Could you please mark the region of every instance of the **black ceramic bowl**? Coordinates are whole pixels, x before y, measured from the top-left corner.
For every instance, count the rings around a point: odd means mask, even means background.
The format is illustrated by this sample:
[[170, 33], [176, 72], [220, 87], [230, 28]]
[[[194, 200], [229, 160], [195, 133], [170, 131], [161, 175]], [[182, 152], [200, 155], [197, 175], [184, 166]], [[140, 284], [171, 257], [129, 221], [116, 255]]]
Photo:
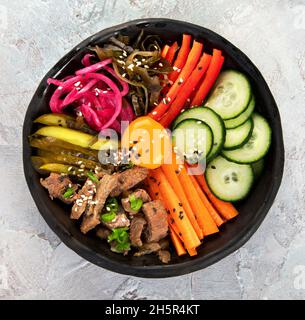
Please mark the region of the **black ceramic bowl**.
[[[262, 75], [252, 62], [237, 48], [225, 39], [211, 31], [199, 26], [184, 22], [165, 19], [146, 19], [137, 20], [106, 29], [88, 38], [78, 45], [67, 54], [48, 72], [39, 85], [26, 113], [23, 130], [23, 151], [24, 173], [32, 196], [41, 214], [50, 227], [66, 245], [87, 260], [97, 265], [115, 272], [142, 277], [165, 277], [176, 276], [202, 269], [218, 261], [241, 247], [255, 232], [265, 217], [273, 202], [281, 182], [284, 163], [284, 150], [280, 117], [275, 101]], [[52, 91], [47, 85], [47, 78], [52, 77], [60, 78], [72, 73], [79, 67], [81, 58], [89, 46], [103, 43], [110, 37], [120, 32], [127, 35], [136, 35], [142, 27], [147, 33], [158, 34], [161, 38], [171, 41], [181, 38], [181, 33], [188, 33], [204, 43], [205, 51], [210, 52], [212, 48], [217, 48], [222, 50], [225, 57], [225, 68], [230, 67], [245, 73], [251, 81], [257, 102], [256, 109], [268, 119], [272, 129], [272, 146], [267, 157], [264, 172], [247, 199], [236, 205], [240, 213], [237, 218], [225, 224], [217, 235], [207, 238], [199, 250], [196, 257], [183, 256], [179, 257], [172, 251], [172, 261], [167, 265], [161, 264], [156, 256], [150, 255], [142, 257], [124, 256], [111, 252], [107, 244], [92, 236], [84, 235], [80, 232], [79, 227], [74, 221], [70, 220], [66, 207], [58, 202], [51, 200], [46, 191], [39, 183], [39, 176], [33, 168], [30, 159], [32, 151], [27, 138], [34, 130], [33, 119], [44, 113], [50, 112], [48, 104]]]

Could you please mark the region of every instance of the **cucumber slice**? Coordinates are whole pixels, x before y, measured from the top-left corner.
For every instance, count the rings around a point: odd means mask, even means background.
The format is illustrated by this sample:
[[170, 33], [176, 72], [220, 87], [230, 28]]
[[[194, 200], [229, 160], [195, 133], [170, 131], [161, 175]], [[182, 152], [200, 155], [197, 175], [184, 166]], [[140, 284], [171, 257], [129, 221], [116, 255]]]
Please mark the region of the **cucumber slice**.
[[225, 201], [237, 201], [241, 200], [247, 196], [250, 190], [254, 180], [253, 172], [250, 165], [244, 165], [238, 164], [231, 162], [220, 156], [218, 156], [208, 164], [205, 175], [206, 175], [206, 179], [209, 186], [214, 195], [218, 198]]
[[251, 166], [253, 170], [254, 175], [254, 179], [255, 181], [260, 177], [262, 173], [264, 168], [265, 162], [264, 158], [263, 158], [258, 161], [251, 164]]
[[180, 122], [176, 127], [172, 134], [173, 143], [178, 154], [182, 154], [187, 162], [191, 164], [197, 163], [200, 161], [205, 160], [207, 156], [211, 150], [213, 145], [213, 135], [212, 131], [208, 125], [204, 122], [200, 120], [196, 119], [187, 119]]
[[220, 116], [211, 109], [207, 107], [192, 107], [194, 108], [188, 109], [179, 115], [175, 120], [172, 126], [174, 130], [178, 124], [182, 121], [186, 119], [191, 119], [189, 118], [197, 119], [203, 121], [211, 128], [213, 135], [213, 144], [212, 149], [209, 154], [207, 160], [208, 161], [212, 160], [222, 149], [224, 144], [226, 131], [225, 130], [224, 123]]
[[246, 76], [239, 72], [232, 70], [228, 70], [221, 73], [216, 82], [208, 99], [205, 104], [207, 106], [214, 110], [218, 114], [225, 120], [237, 117], [239, 115], [246, 110], [251, 98], [251, 88], [250, 83]]
[[251, 116], [254, 110], [255, 106], [255, 98], [252, 94], [252, 97], [249, 104], [244, 112], [243, 112], [237, 117], [232, 119], [226, 120], [224, 121], [226, 129], [231, 129], [237, 127], [241, 125], [248, 120]]
[[229, 150], [237, 149], [238, 148], [245, 144], [250, 138], [253, 130], [254, 124], [252, 117], [245, 122], [245, 123], [238, 127], [231, 129], [227, 129], [226, 132], [226, 137], [224, 145], [224, 149]]
[[268, 123], [265, 118], [255, 112], [252, 117], [254, 122], [254, 126], [252, 134], [250, 138], [247, 143], [240, 148], [233, 150], [223, 150], [222, 154], [226, 158], [231, 161], [238, 163], [252, 163], [257, 161], [264, 157], [268, 151], [271, 143], [271, 129]]

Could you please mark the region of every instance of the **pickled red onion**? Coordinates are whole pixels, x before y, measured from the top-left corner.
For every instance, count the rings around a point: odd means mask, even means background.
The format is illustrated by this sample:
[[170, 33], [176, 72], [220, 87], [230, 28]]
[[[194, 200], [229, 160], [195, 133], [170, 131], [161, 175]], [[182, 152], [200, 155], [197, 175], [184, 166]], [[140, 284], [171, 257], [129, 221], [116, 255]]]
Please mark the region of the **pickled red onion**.
[[[99, 131], [108, 128], [112, 128], [118, 132], [120, 129], [120, 121], [132, 121], [134, 117], [133, 109], [123, 97], [128, 93], [128, 84], [117, 77], [115, 71], [110, 67], [111, 59], [107, 59], [91, 65], [90, 58], [94, 55], [86, 54], [82, 60], [82, 64], [86, 67], [76, 71], [75, 75], [66, 77], [62, 80], [52, 79], [47, 80], [48, 84], [53, 84], [57, 87], [50, 100], [50, 107], [53, 112], [62, 113], [67, 105], [73, 105], [76, 109], [82, 113], [89, 126], [93, 129]], [[101, 73], [105, 69], [106, 74]], [[111, 79], [107, 74], [110, 74]]]

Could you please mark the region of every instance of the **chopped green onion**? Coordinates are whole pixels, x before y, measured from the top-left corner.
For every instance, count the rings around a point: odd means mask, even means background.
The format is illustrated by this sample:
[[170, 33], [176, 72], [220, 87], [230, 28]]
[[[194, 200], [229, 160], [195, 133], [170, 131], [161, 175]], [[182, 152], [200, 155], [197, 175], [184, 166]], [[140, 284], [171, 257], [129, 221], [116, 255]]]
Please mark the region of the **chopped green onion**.
[[69, 187], [68, 189], [67, 187], [67, 189], [63, 195], [63, 198], [67, 199], [67, 198], [71, 197], [74, 193], [74, 189]]
[[91, 180], [96, 183], [100, 182], [99, 181], [97, 176], [93, 173], [91, 172], [93, 171], [89, 171], [88, 170], [87, 175], [89, 178]]
[[131, 207], [132, 210], [137, 212], [138, 211], [140, 210], [143, 204], [143, 202], [141, 198], [136, 198], [134, 194], [133, 194], [131, 195], [130, 195], [129, 199]]
[[130, 246], [131, 244], [129, 240], [129, 235], [127, 226], [122, 228], [117, 228], [112, 230], [112, 235], [111, 233], [108, 237], [108, 242], [110, 242], [115, 241], [115, 245], [113, 248], [115, 252], [122, 252], [130, 249]]
[[108, 223], [106, 222], [110, 222], [115, 219], [116, 215], [114, 212], [111, 212], [103, 214], [101, 216], [102, 221]]

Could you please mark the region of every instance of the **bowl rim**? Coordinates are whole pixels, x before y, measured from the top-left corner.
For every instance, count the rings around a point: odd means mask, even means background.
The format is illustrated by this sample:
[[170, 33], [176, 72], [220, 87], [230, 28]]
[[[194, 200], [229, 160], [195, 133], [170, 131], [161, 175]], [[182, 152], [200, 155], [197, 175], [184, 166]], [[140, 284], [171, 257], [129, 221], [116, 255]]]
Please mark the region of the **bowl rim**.
[[[280, 186], [283, 174], [284, 166], [284, 147], [281, 122], [278, 108], [271, 92], [267, 84], [259, 70], [247, 56], [230, 42], [213, 31], [201, 26], [187, 22], [178, 20], [163, 18], [145, 18], [133, 20], [104, 29], [88, 37], [63, 56], [46, 74], [41, 81], [27, 109], [23, 125], [23, 169], [27, 184], [33, 199], [40, 213], [51, 229], [61, 240], [64, 244], [83, 258], [92, 263], [108, 270], [122, 274], [146, 278], [161, 278], [178, 276], [194, 272], [205, 268], [219, 261], [225, 257], [231, 254], [245, 244], [257, 230], [267, 214], [272, 205]], [[46, 80], [54, 71], [66, 61], [68, 61], [78, 52], [84, 48], [95, 39], [107, 34], [113, 33], [133, 25], [143, 25], [152, 23], [166, 23], [180, 25], [189, 27], [199, 31], [203, 31], [211, 37], [222, 41], [225, 48], [229, 51], [235, 51], [245, 59], [251, 66], [260, 79], [261, 83], [269, 96], [270, 102], [274, 107], [273, 113], [278, 127], [277, 138], [278, 142], [276, 152], [280, 155], [276, 162], [276, 174], [273, 178], [271, 188], [268, 192], [268, 197], [260, 206], [257, 212], [255, 222], [247, 227], [243, 233], [238, 239], [234, 238], [228, 242], [225, 246], [194, 260], [191, 260], [177, 264], [145, 266], [133, 266], [126, 264], [122, 264], [95, 252], [93, 255], [91, 249], [79, 241], [62, 225], [58, 224], [47, 205], [40, 198], [36, 196], [31, 173], [28, 171], [29, 167], [28, 143], [27, 130], [26, 126], [29, 121], [31, 110], [36, 103], [39, 95], [40, 88], [45, 86]]]

